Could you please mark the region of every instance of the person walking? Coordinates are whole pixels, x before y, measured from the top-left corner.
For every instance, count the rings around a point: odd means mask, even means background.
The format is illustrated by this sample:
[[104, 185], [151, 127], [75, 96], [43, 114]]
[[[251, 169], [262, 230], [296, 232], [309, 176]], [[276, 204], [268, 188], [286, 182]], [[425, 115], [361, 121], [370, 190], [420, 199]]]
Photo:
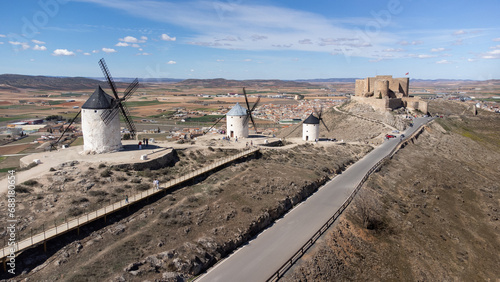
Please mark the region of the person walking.
[[138, 144], [139, 150], [143, 149], [142, 148], [142, 143], [140, 140]]
[[157, 189], [155, 190], [159, 190], [159, 180], [157, 179], [155, 179], [153, 183], [155, 188]]
[[125, 203], [128, 204], [129, 203], [128, 199], [128, 195], [126, 195], [125, 199]]

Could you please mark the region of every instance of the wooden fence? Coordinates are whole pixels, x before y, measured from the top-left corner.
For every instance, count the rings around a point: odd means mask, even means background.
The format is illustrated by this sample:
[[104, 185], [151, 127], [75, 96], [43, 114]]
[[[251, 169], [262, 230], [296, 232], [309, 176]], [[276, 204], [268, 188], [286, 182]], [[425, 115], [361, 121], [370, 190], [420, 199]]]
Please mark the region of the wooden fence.
[[43, 231], [37, 234], [30, 234], [21, 240], [16, 240], [15, 244], [11, 246], [7, 246], [4, 241], [4, 247], [0, 250], [1, 258], [5, 264], [7, 256], [13, 253], [17, 253], [43, 243], [45, 249], [47, 241], [75, 229], [79, 232], [79, 228], [84, 225], [101, 218], [106, 219], [106, 216], [156, 194], [162, 193], [167, 189], [174, 187], [182, 183], [195, 178], [217, 168], [241, 158], [252, 154], [260, 150], [254, 147], [250, 149], [229, 157], [223, 159], [175, 179], [169, 181], [162, 185], [160, 189], [152, 188], [133, 195], [127, 199], [122, 200], [108, 205], [96, 210], [74, 218], [65, 219], [63, 223], [47, 229], [43, 228]]

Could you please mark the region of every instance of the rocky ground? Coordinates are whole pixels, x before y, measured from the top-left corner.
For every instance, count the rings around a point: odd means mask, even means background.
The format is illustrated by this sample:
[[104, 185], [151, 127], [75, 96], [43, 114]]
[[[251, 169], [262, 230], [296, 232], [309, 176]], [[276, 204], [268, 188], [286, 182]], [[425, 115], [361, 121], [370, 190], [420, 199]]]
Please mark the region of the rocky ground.
[[429, 112], [445, 114], [444, 119], [438, 119], [416, 140], [401, 150], [377, 172], [371, 176], [339, 221], [325, 236], [324, 242], [320, 243], [297, 265], [289, 272], [283, 281], [391, 280], [408, 281], [494, 281], [499, 279], [500, 251], [500, 142], [500, 116], [483, 111], [477, 116], [472, 116], [464, 104], [437, 100], [429, 105]]
[[[341, 145], [325, 146], [308, 144], [296, 146], [288, 150], [276, 150], [264, 149], [258, 157], [234, 164], [218, 171], [192, 185], [170, 192], [164, 197], [152, 203], [139, 207], [128, 214], [108, 217], [109, 224], [98, 228], [82, 228], [83, 236], [70, 235], [71, 240], [65, 244], [49, 243], [49, 253], [45, 254], [40, 247], [27, 256], [20, 256], [18, 267], [25, 272], [16, 278], [29, 280], [96, 281], [107, 280], [126, 281], [136, 281], [160, 279], [173, 280], [193, 277], [232, 251], [271, 223], [294, 205], [312, 193], [323, 183], [371, 150], [371, 146], [361, 145]], [[178, 152], [179, 160], [174, 166], [156, 170], [137, 171], [120, 169], [108, 165], [92, 166], [76, 162], [70, 162], [54, 168], [50, 175], [36, 183], [26, 183], [20, 188], [26, 190], [18, 196], [21, 203], [18, 216], [22, 218], [21, 226], [25, 233], [30, 228], [38, 230], [50, 224], [54, 217], [59, 218], [65, 214], [77, 215], [108, 201], [122, 198], [123, 194], [151, 187], [152, 180], [158, 176], [162, 182], [208, 163], [210, 159], [236, 153], [223, 149], [194, 149]]]

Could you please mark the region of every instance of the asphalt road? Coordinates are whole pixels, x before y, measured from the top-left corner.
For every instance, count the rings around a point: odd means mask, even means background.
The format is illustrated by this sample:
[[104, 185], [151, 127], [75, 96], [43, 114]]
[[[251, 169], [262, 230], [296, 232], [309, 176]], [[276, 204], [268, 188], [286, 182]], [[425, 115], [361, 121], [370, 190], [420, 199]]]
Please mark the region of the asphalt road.
[[[388, 140], [350, 167], [343, 173], [337, 176], [322, 187], [314, 194], [252, 240], [247, 244], [237, 250], [227, 258], [212, 268], [205, 274], [200, 277], [195, 281], [265, 281], [269, 278], [297, 251], [315, 234], [341, 206], [371, 167], [387, 155], [399, 143], [399, 136]], [[423, 124], [432, 119], [429, 118], [419, 118], [414, 121], [414, 125], [402, 133], [409, 136]]]

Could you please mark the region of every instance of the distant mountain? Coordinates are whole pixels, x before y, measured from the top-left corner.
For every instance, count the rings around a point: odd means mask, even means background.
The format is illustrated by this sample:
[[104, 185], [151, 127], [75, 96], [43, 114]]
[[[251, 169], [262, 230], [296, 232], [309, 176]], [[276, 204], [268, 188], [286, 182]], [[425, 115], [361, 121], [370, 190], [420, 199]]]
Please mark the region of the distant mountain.
[[338, 83], [354, 83], [357, 78], [326, 78], [324, 79], [301, 79], [295, 80], [293, 81], [299, 82], [318, 83], [324, 83], [328, 82], [333, 83], [337, 82]]
[[104, 86], [108, 86], [101, 82], [96, 80], [80, 77], [59, 77], [37, 76], [32, 76], [12, 74], [2, 74], [0, 77], [0, 86], [3, 86], [3, 88], [20, 88], [24, 89], [28, 88], [44, 90], [72, 90], [91, 89], [97, 87], [97, 85], [102, 84]]
[[[165, 78], [138, 78], [139, 83], [140, 82], [151, 83], [176, 83], [184, 80], [185, 79]], [[131, 83], [135, 78], [127, 77], [113, 77], [114, 81], [117, 82]], [[100, 77], [89, 77], [87, 78], [99, 80], [104, 80], [104, 78]]]
[[[78, 77], [66, 77], [44, 76], [35, 76], [12, 74], [2, 74], [0, 77], [0, 88], [12, 90], [20, 88], [21, 89], [57, 90], [83, 90], [94, 89], [99, 85], [105, 89], [109, 89], [107, 82], [90, 78]], [[128, 83], [117, 82], [116, 85], [119, 88], [127, 88]]]
[[303, 82], [280, 80], [228, 80], [220, 78], [215, 79], [186, 79], [176, 84], [191, 87], [204, 87], [208, 88], [229, 87], [306, 87], [311, 85], [307, 82]]

